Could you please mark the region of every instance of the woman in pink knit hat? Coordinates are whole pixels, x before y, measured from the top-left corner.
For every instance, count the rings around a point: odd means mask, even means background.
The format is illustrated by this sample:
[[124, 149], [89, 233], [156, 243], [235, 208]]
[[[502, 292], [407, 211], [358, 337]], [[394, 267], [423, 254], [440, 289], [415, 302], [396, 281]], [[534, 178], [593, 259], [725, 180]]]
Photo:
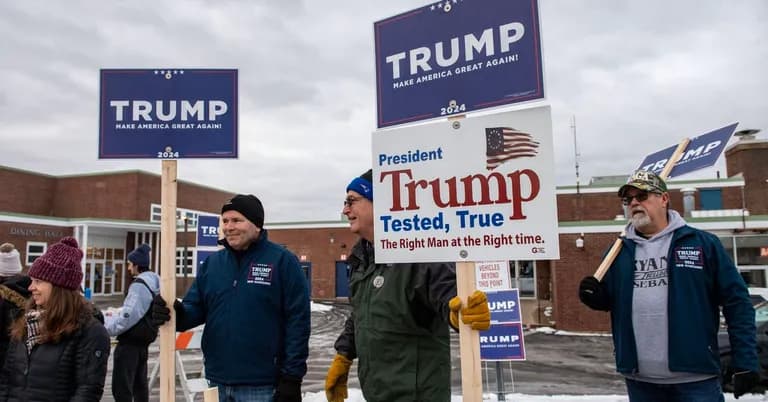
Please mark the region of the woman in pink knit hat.
[[0, 375], [0, 401], [99, 401], [102, 397], [110, 348], [110, 340], [105, 328], [94, 316], [93, 306], [79, 292], [83, 275], [81, 264], [83, 254], [74, 238], [67, 237], [49, 247], [45, 254], [35, 260], [29, 272], [32, 282], [29, 288], [32, 295], [23, 315], [13, 323], [5, 364]]

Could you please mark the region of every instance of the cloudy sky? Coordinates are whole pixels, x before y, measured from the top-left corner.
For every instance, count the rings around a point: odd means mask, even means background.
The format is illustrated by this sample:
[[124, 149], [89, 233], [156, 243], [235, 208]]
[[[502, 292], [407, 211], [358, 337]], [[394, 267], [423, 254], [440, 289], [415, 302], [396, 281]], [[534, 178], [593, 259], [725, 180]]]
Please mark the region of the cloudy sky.
[[[0, 165], [57, 175], [136, 169], [160, 174], [159, 160], [99, 160], [97, 151], [99, 68], [235, 68], [239, 70], [240, 140], [239, 160], [179, 160], [178, 178], [234, 192], [258, 194], [267, 208], [267, 221], [329, 220], [338, 218], [346, 184], [370, 166], [371, 133], [375, 128], [375, 83], [373, 22], [431, 3], [415, 0], [363, 1], [359, 0], [203, 1], [136, 0], [0, 1]], [[572, 120], [575, 115], [582, 184], [592, 176], [629, 174], [647, 154], [727, 124], [740, 121], [739, 128], [768, 128], [768, 8], [766, 0], [708, 1], [566, 1], [540, 0], [540, 8], [547, 102], [552, 108], [557, 185], [575, 184]]]

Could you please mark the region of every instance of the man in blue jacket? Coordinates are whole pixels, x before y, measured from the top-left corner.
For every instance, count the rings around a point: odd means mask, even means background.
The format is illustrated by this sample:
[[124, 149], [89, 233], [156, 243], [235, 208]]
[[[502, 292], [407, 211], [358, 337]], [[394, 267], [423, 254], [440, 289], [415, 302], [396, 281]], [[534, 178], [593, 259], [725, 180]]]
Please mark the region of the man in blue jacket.
[[590, 275], [580, 282], [579, 299], [591, 309], [610, 311], [617, 369], [625, 377], [630, 401], [684, 401], [719, 402], [724, 400], [720, 384], [720, 369], [717, 339], [720, 306], [726, 320], [732, 349], [734, 392], [737, 398], [752, 389], [759, 380], [754, 309], [751, 304], [746, 285], [716, 236], [689, 226], [676, 211], [669, 209], [670, 196], [665, 182], [653, 172], [639, 170], [617, 192], [630, 215], [621, 250], [602, 282]]
[[222, 206], [223, 249], [208, 257], [199, 270], [194, 282], [182, 301], [174, 303], [177, 331], [183, 331], [205, 323], [202, 341], [206, 378], [214, 385], [218, 386], [220, 401], [247, 402], [292, 402], [301, 400], [301, 381], [307, 370], [308, 344], [310, 333], [310, 303], [308, 285], [296, 256], [283, 247], [268, 240], [264, 225], [264, 210], [260, 201], [254, 195], [238, 195]]

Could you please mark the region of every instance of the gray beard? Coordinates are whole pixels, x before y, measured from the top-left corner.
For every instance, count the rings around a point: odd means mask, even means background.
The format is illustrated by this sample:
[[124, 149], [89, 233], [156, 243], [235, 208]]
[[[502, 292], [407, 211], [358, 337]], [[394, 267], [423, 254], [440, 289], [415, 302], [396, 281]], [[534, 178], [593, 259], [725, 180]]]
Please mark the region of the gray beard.
[[644, 229], [648, 227], [651, 223], [651, 218], [645, 213], [641, 215], [632, 215], [631, 221], [633, 226], [637, 232], [644, 233]]

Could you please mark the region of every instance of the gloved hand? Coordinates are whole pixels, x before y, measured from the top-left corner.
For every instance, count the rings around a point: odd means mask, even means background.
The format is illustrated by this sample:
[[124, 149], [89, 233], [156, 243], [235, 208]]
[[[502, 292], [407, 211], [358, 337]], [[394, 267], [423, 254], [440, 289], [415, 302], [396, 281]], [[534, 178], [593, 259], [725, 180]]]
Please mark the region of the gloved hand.
[[347, 388], [348, 373], [353, 362], [341, 354], [336, 354], [336, 355], [329, 368], [325, 384], [325, 391], [328, 402], [342, 402], [348, 397]]
[[475, 290], [467, 299], [467, 307], [462, 308], [462, 300], [457, 296], [453, 298], [449, 301], [450, 317], [449, 315], [451, 325], [455, 328], [458, 328], [458, 314], [461, 310], [461, 318], [463, 323], [471, 326], [472, 330], [487, 330], [490, 326], [490, 312], [486, 294], [479, 290]]
[[278, 383], [274, 396], [274, 402], [301, 402], [302, 397], [301, 394], [301, 384], [302, 380], [291, 376], [282, 375]]
[[735, 369], [735, 372], [732, 377], [732, 381], [734, 390], [734, 396], [737, 400], [741, 396], [752, 390], [755, 386], [759, 384], [760, 378], [759, 374], [752, 371]]
[[595, 310], [602, 310], [606, 311], [610, 309], [610, 305], [607, 292], [605, 290], [598, 280], [593, 276], [586, 276], [581, 281], [579, 287], [579, 298], [582, 303]]
[[176, 322], [178, 323], [182, 318], [184, 314], [184, 308], [181, 299], [176, 298], [174, 301], [173, 306], [174, 310], [176, 314]]
[[153, 301], [151, 308], [152, 309], [150, 317], [153, 324], [154, 325], [159, 327], [170, 320], [170, 310], [167, 306], [167, 303], [160, 297], [156, 297]]

